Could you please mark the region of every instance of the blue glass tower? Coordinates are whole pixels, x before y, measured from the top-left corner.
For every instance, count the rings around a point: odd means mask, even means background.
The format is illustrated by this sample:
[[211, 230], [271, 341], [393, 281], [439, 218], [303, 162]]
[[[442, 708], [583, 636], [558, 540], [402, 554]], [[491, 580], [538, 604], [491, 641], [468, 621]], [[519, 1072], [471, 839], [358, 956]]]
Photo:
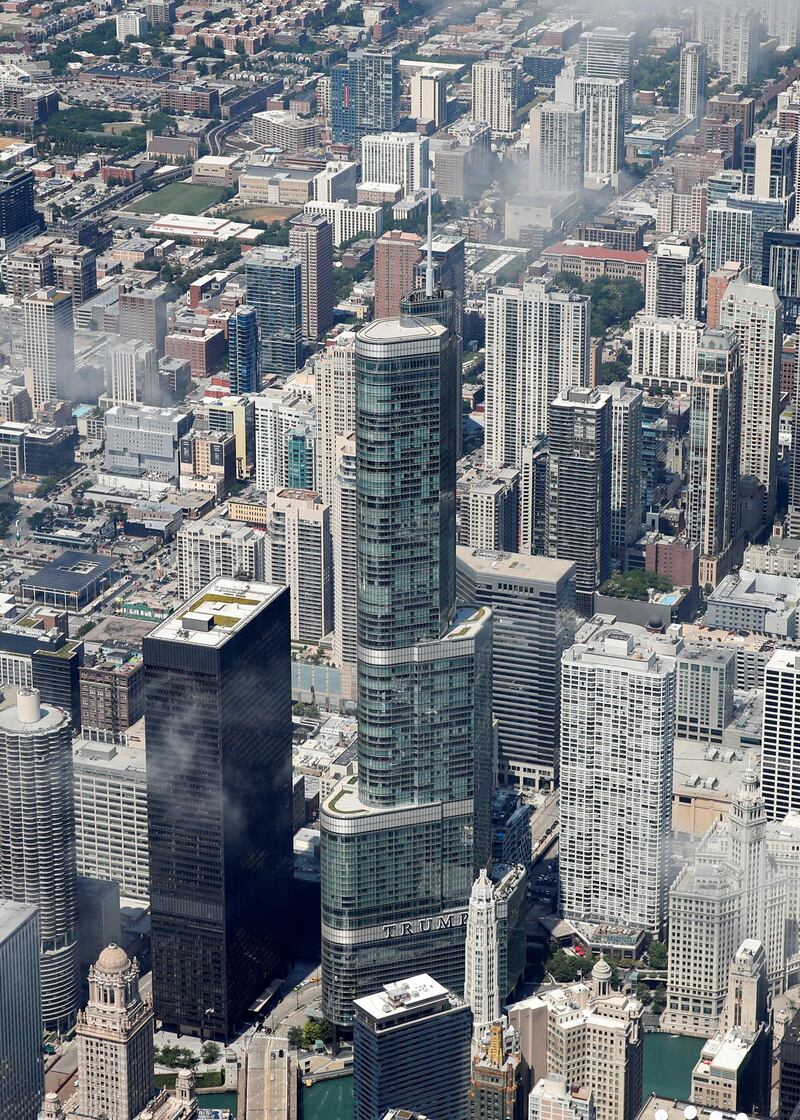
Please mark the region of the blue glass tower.
[[228, 343], [229, 371], [232, 396], [258, 391], [261, 383], [258, 319], [256, 309], [248, 305], [240, 305], [228, 319]]
[[301, 367], [303, 358], [301, 259], [286, 248], [256, 247], [248, 254], [245, 267], [247, 302], [257, 313], [262, 373], [289, 376]]
[[399, 117], [400, 77], [398, 57], [389, 51], [367, 48], [350, 54], [347, 61], [333, 67], [331, 77], [331, 115], [333, 140], [337, 143], [346, 143], [357, 149], [363, 136], [396, 129]]

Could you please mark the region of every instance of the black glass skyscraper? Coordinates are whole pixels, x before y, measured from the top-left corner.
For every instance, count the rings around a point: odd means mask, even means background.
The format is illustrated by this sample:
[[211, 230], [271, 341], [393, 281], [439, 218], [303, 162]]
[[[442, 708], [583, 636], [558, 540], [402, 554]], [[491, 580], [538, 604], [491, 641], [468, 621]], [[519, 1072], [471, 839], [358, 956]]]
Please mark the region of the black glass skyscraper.
[[179, 1030], [227, 1036], [277, 968], [289, 939], [288, 894], [292, 872], [291, 712], [289, 592], [287, 588], [218, 578], [144, 639], [147, 702], [148, 798], [154, 1004], [158, 1018]]
[[462, 988], [466, 910], [472, 883], [490, 852], [491, 726], [491, 611], [455, 607], [455, 371], [448, 328], [431, 319], [409, 318], [378, 320], [362, 330], [356, 340], [356, 482], [358, 517], [358, 644], [359, 708], [358, 778], [348, 779], [325, 800], [321, 812], [322, 860], [323, 1005], [330, 1020], [343, 1025], [351, 1020], [353, 999], [401, 976], [427, 971], [445, 985]]

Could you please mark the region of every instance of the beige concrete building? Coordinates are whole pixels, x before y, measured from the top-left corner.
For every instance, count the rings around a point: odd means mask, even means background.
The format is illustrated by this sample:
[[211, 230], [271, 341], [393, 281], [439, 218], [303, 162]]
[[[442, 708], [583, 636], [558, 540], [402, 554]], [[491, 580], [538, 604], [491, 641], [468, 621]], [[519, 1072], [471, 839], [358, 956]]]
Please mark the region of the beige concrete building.
[[288, 585], [291, 591], [291, 636], [293, 641], [317, 643], [333, 629], [333, 573], [330, 516], [330, 507], [318, 493], [302, 489], [285, 488], [268, 494], [268, 505], [270, 510], [266, 556], [266, 579], [271, 582]]

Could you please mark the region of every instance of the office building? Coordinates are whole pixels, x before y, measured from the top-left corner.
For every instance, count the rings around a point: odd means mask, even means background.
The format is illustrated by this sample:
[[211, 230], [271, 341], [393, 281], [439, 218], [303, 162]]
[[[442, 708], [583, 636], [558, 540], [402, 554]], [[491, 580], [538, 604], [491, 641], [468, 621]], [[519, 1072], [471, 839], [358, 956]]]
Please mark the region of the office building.
[[158, 358], [164, 357], [167, 331], [167, 301], [164, 288], [140, 288], [126, 282], [119, 287], [119, 315], [118, 324], [121, 341], [125, 342], [135, 339], [154, 347]]
[[518, 786], [521, 790], [547, 788], [554, 784], [557, 762], [560, 703], [561, 656], [575, 638], [575, 565], [569, 561], [510, 553], [488, 552], [461, 546], [457, 548], [457, 588], [460, 599], [491, 607], [493, 619], [492, 676], [492, 713], [498, 725], [498, 777], [503, 784]]
[[374, 319], [397, 317], [400, 313], [400, 303], [415, 287], [415, 266], [422, 256], [423, 248], [423, 239], [415, 233], [396, 229], [385, 232], [375, 244], [374, 257], [375, 291]]
[[80, 687], [80, 723], [82, 727], [105, 731], [118, 735], [140, 719], [144, 713], [144, 677], [141, 656], [132, 649], [116, 649], [103, 647], [81, 666], [79, 671]]
[[658, 317], [674, 317], [691, 320], [699, 320], [703, 287], [703, 259], [698, 253], [693, 239], [677, 235], [671, 235], [658, 243], [654, 254], [648, 256], [646, 268], [645, 297], [645, 314]]
[[300, 256], [292, 250], [279, 247], [258, 246], [247, 254], [245, 266], [247, 303], [255, 308], [258, 320], [261, 355], [261, 373], [267, 375], [277, 374], [286, 377], [302, 366], [303, 317], [302, 298], [302, 264]]
[[787, 813], [800, 811], [800, 716], [797, 705], [800, 688], [800, 657], [794, 650], [777, 649], [767, 664], [764, 676], [764, 697], [761, 783], [768, 819], [781, 820]]
[[293, 218], [290, 225], [289, 240], [290, 247], [301, 259], [301, 291], [303, 337], [307, 342], [321, 341], [333, 325], [333, 228], [324, 216], [317, 214], [302, 214]]
[[700, 582], [716, 584], [730, 566], [731, 553], [739, 531], [739, 474], [741, 418], [741, 363], [737, 336], [733, 331], [720, 330], [706, 331], [699, 340], [697, 356], [697, 374], [690, 393], [691, 406], [688, 471], [689, 484], [686, 523], [687, 541], [700, 547]]
[[190, 431], [194, 415], [179, 408], [160, 408], [144, 405], [120, 405], [109, 408], [105, 414], [105, 469], [112, 473], [134, 477], [146, 475], [168, 481], [176, 480], [179, 475], [179, 447], [181, 439]]
[[111, 347], [111, 372], [110, 399], [112, 405], [135, 404], [140, 403], [155, 404], [155, 385], [158, 375], [158, 363], [155, 348], [136, 339]]
[[403, 196], [413, 194], [428, 187], [429, 177], [429, 158], [428, 139], [416, 133], [394, 132], [386, 132], [375, 135], [364, 136], [361, 141], [361, 183], [399, 187]]
[[534, 107], [530, 114], [530, 157], [531, 191], [572, 193], [582, 189], [585, 163], [585, 111], [565, 102], [546, 102]]
[[738, 948], [747, 937], [764, 945], [769, 990], [774, 994], [784, 991], [787, 947], [793, 905], [789, 901], [789, 887], [796, 870], [796, 848], [789, 861], [780, 862], [770, 853], [771, 839], [767, 830], [767, 809], [754, 772], [749, 768], [733, 797], [726, 819], [715, 822], [702, 838], [693, 857], [683, 868], [669, 889], [669, 946], [666, 1008], [662, 1018], [662, 1031], [711, 1038], [721, 1026], [729, 987], [729, 968]]
[[519, 539], [519, 471], [513, 468], [503, 468], [494, 472], [479, 468], [472, 468], [464, 473], [457, 483], [457, 501], [458, 543], [476, 549], [516, 553]]
[[474, 63], [472, 69], [472, 117], [473, 121], [487, 123], [492, 133], [510, 135], [516, 127], [516, 113], [519, 106], [522, 72], [518, 61], [489, 59]]
[[245, 525], [232, 523], [224, 518], [185, 521], [179, 530], [176, 539], [177, 553], [178, 593], [182, 600], [196, 594], [216, 577], [226, 577], [263, 582], [266, 570], [265, 565], [266, 539], [263, 531]]
[[734, 1113], [765, 1115], [770, 1111], [771, 1036], [765, 954], [763, 945], [758, 940], [746, 939], [739, 947], [730, 965], [728, 991], [720, 1028], [711, 1040], [705, 1043], [692, 1073], [691, 1098], [698, 1106]]
[[78, 1101], [76, 1110], [79, 1116], [102, 1117], [112, 1120], [132, 1120], [157, 1096], [154, 1074], [154, 1018], [151, 1002], [143, 999], [139, 990], [139, 965], [135, 959], [132, 963], [123, 948], [111, 943], [100, 954], [94, 966], [89, 969], [89, 998], [85, 1009], [79, 1013], [76, 1031], [78, 1056]]
[[758, 508], [752, 515], [753, 522], [763, 526], [771, 523], [776, 506], [778, 431], [781, 399], [780, 364], [783, 335], [782, 303], [774, 289], [738, 279], [728, 285], [721, 302], [720, 327], [734, 332], [738, 338], [741, 366], [740, 473], [742, 480], [752, 480], [759, 489]]
[[792, 577], [745, 570], [741, 570], [725, 577], [711, 593], [707, 601], [706, 622], [710, 627], [743, 630], [757, 634], [764, 634], [785, 641], [798, 639], [798, 593], [800, 583]]
[[611, 574], [611, 477], [612, 455], [612, 401], [608, 394], [594, 389], [571, 388], [563, 391], [550, 403], [549, 410], [547, 541], [548, 556], [575, 563], [576, 602], [579, 613], [591, 615], [595, 589]]
[[333, 227], [333, 244], [337, 249], [359, 237], [376, 239], [382, 234], [383, 212], [380, 206], [360, 203], [354, 205], [342, 198], [331, 202], [314, 201], [306, 203], [304, 210], [305, 215], [322, 215]]
[[779, 1048], [780, 1060], [779, 1105], [778, 1120], [790, 1120], [800, 1100], [800, 1011], [796, 1011], [789, 1023], [786, 1024]]
[[437, 129], [446, 123], [448, 115], [446, 86], [447, 82], [447, 74], [433, 69], [422, 69], [411, 75], [411, 116], [419, 122], [432, 122]]
[[646, 631], [638, 627], [590, 623], [576, 636], [576, 644], [565, 652], [562, 662], [560, 778], [560, 887], [562, 912], [569, 921], [596, 925], [645, 929], [659, 937], [665, 928], [670, 854], [673, 749], [675, 733], [675, 642], [651, 641]]
[[3, 978], [3, 998], [0, 1002], [0, 1049], [6, 1073], [0, 1080], [0, 1112], [11, 1120], [36, 1120], [42, 1096], [43, 1082], [39, 920], [35, 905], [0, 898], [0, 968]]
[[679, 88], [679, 102], [678, 107], [680, 115], [694, 121], [699, 121], [705, 114], [707, 70], [707, 52], [704, 43], [688, 42], [683, 44], [680, 55]]
[[797, 136], [795, 132], [775, 127], [760, 128], [743, 144], [743, 171], [742, 194], [758, 198], [784, 198], [794, 193], [797, 165]]
[[623, 123], [629, 123], [632, 109], [632, 57], [634, 38], [634, 32], [623, 32], [613, 27], [596, 27], [589, 31], [582, 32], [579, 40], [578, 75], [593, 78], [622, 80], [624, 84], [623, 98], [624, 112]]
[[230, 380], [230, 390], [232, 395], [258, 392], [261, 386], [261, 367], [258, 313], [256, 308], [248, 304], [241, 304], [227, 319], [228, 341], [228, 369]]
[[467, 916], [466, 931], [464, 998], [472, 1013], [473, 1032], [479, 1036], [484, 1029], [499, 1019], [501, 1011], [501, 998], [499, 974], [499, 944], [496, 905], [493, 885], [485, 869], [481, 869], [472, 889]]
[[399, 122], [400, 74], [398, 57], [391, 51], [370, 47], [350, 53], [346, 62], [335, 65], [332, 70], [330, 87], [331, 99], [330, 111], [332, 138], [335, 143], [347, 144], [357, 150], [363, 136], [394, 130]]
[[252, 114], [252, 129], [253, 139], [257, 144], [279, 149], [290, 154], [303, 152], [307, 148], [317, 147], [319, 143], [319, 124], [316, 120], [304, 118], [292, 112], [281, 110], [270, 110]]
[[538, 1079], [528, 1098], [528, 1120], [595, 1120], [596, 1114], [593, 1095], [590, 1090], [579, 1087], [570, 1087], [563, 1075], [555, 1074]]
[[381, 991], [356, 999], [354, 1021], [354, 1120], [382, 1120], [389, 1108], [402, 1101], [402, 1107], [419, 1112], [429, 1120], [445, 1120], [466, 1115], [470, 1073], [471, 1012], [468, 1006], [453, 993], [426, 974], [384, 985]]
[[469, 1120], [523, 1120], [527, 1116], [524, 1089], [524, 1068], [519, 1051], [519, 1043], [516, 1031], [503, 1022], [494, 1021], [479, 1042], [477, 1052], [473, 1055], [467, 1115]]
[[0, 248], [7, 253], [11, 252], [27, 240], [41, 231], [44, 226], [43, 216], [34, 208], [34, 171], [14, 165], [0, 173]]
[[611, 526], [611, 546], [613, 555], [622, 561], [625, 557], [625, 550], [637, 540], [642, 530], [642, 392], [621, 382], [613, 382], [607, 388], [612, 403]]
[[218, 578], [144, 638], [147, 703], [148, 818], [150, 862], [154, 1008], [158, 1018], [180, 1030], [227, 1037], [275, 972], [292, 935], [287, 906], [292, 870], [290, 633], [288, 588]]
[[736, 675], [735, 655], [732, 650], [685, 643], [679, 652], [676, 661], [676, 729], [679, 738], [709, 744], [722, 742], [724, 731], [733, 719], [734, 711], [733, 693]]
[[621, 79], [585, 76], [578, 78], [575, 84], [576, 107], [585, 113], [585, 172], [592, 176], [616, 178], [624, 160], [624, 128], [626, 105], [626, 83]]
[[42, 705], [36, 688], [19, 687], [15, 703], [0, 710], [0, 833], [5, 838], [0, 850], [0, 897], [38, 907], [39, 917], [41, 986], [41, 1014], [44, 1028], [59, 1034], [68, 1032], [74, 1025], [78, 998], [76, 923], [76, 866], [72, 779], [71, 733], [69, 717], [59, 708]]
[[[519, 1033], [521, 1055], [527, 1065], [534, 1083], [554, 1075], [565, 1078], [566, 1086], [579, 1087], [594, 1103], [597, 1120], [635, 1120], [641, 1104], [643, 1051], [642, 1004], [635, 996], [610, 989], [611, 967], [602, 957], [595, 964], [587, 981], [543, 992], [508, 1008], [509, 1021]], [[593, 1110], [586, 1106], [575, 1109], [581, 1120], [588, 1120]], [[559, 1110], [554, 1114], [566, 1120], [570, 1113]], [[541, 1115], [534, 1106], [533, 1116]]]
[[267, 499], [268, 513], [268, 537], [265, 549], [266, 578], [274, 583], [288, 585], [291, 593], [291, 637], [295, 642], [318, 644], [333, 628], [333, 567], [330, 507], [318, 494], [307, 490], [287, 488], [270, 492]]
[[147, 811], [147, 788], [145, 752], [141, 747], [115, 742], [113, 733], [92, 732], [73, 741], [74, 802], [77, 868], [79, 875], [94, 879], [116, 882], [122, 897], [144, 900], [149, 897], [149, 873]]
[[333, 506], [334, 480], [337, 467], [337, 441], [353, 432], [355, 425], [355, 333], [348, 330], [340, 333], [326, 343], [325, 349], [315, 360], [314, 367], [316, 383], [316, 420], [319, 434], [318, 447], [319, 451], [318, 490], [324, 500]]
[[53, 288], [38, 290], [23, 299], [24, 340], [25, 346], [26, 386], [35, 410], [45, 403], [75, 396], [78, 387], [75, 380], [74, 347], [74, 333], [71, 295]]
[[[429, 319], [376, 320], [356, 336], [356, 494], [358, 506], [358, 649], [359, 703], [358, 776], [344, 779], [321, 805], [322, 937], [323, 1007], [331, 1022], [348, 1023], [353, 999], [415, 966], [429, 969], [454, 990], [463, 989], [466, 909], [475, 876], [487, 863], [490, 847], [491, 728], [491, 613], [485, 608], [455, 608], [455, 437], [459, 404], [447, 328]], [[430, 846], [448, 851], [447, 865], [430, 866]]]
[[520, 466], [523, 447], [548, 430], [548, 407], [558, 394], [567, 389], [586, 386], [589, 382], [590, 304], [588, 296], [559, 290], [551, 278], [527, 280], [522, 287], [505, 287], [487, 291], [486, 302], [485, 386], [486, 390], [486, 463], [491, 467]]
[[750, 280], [755, 283], [764, 283], [765, 270], [764, 249], [764, 238], [770, 230], [785, 230], [794, 211], [794, 195], [773, 198], [753, 196], [734, 191], [726, 199], [727, 207], [734, 212], [742, 211], [749, 214], [749, 228], [745, 224], [744, 233], [749, 229], [750, 245]]
[[294, 389], [268, 388], [253, 398], [255, 435], [255, 478], [257, 490], [266, 493], [277, 487], [290, 486], [317, 490], [316, 472], [318, 433], [314, 404]]

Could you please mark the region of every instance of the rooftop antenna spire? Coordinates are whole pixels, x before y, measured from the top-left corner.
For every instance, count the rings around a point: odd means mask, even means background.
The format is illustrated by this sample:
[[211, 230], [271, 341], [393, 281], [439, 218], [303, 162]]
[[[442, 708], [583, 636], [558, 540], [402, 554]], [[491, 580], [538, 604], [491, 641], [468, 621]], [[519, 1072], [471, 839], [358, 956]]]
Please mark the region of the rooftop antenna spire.
[[427, 259], [425, 279], [425, 293], [428, 298], [433, 297], [434, 285], [434, 274], [432, 256], [432, 187], [431, 168], [430, 161], [428, 161], [428, 183], [427, 214]]

